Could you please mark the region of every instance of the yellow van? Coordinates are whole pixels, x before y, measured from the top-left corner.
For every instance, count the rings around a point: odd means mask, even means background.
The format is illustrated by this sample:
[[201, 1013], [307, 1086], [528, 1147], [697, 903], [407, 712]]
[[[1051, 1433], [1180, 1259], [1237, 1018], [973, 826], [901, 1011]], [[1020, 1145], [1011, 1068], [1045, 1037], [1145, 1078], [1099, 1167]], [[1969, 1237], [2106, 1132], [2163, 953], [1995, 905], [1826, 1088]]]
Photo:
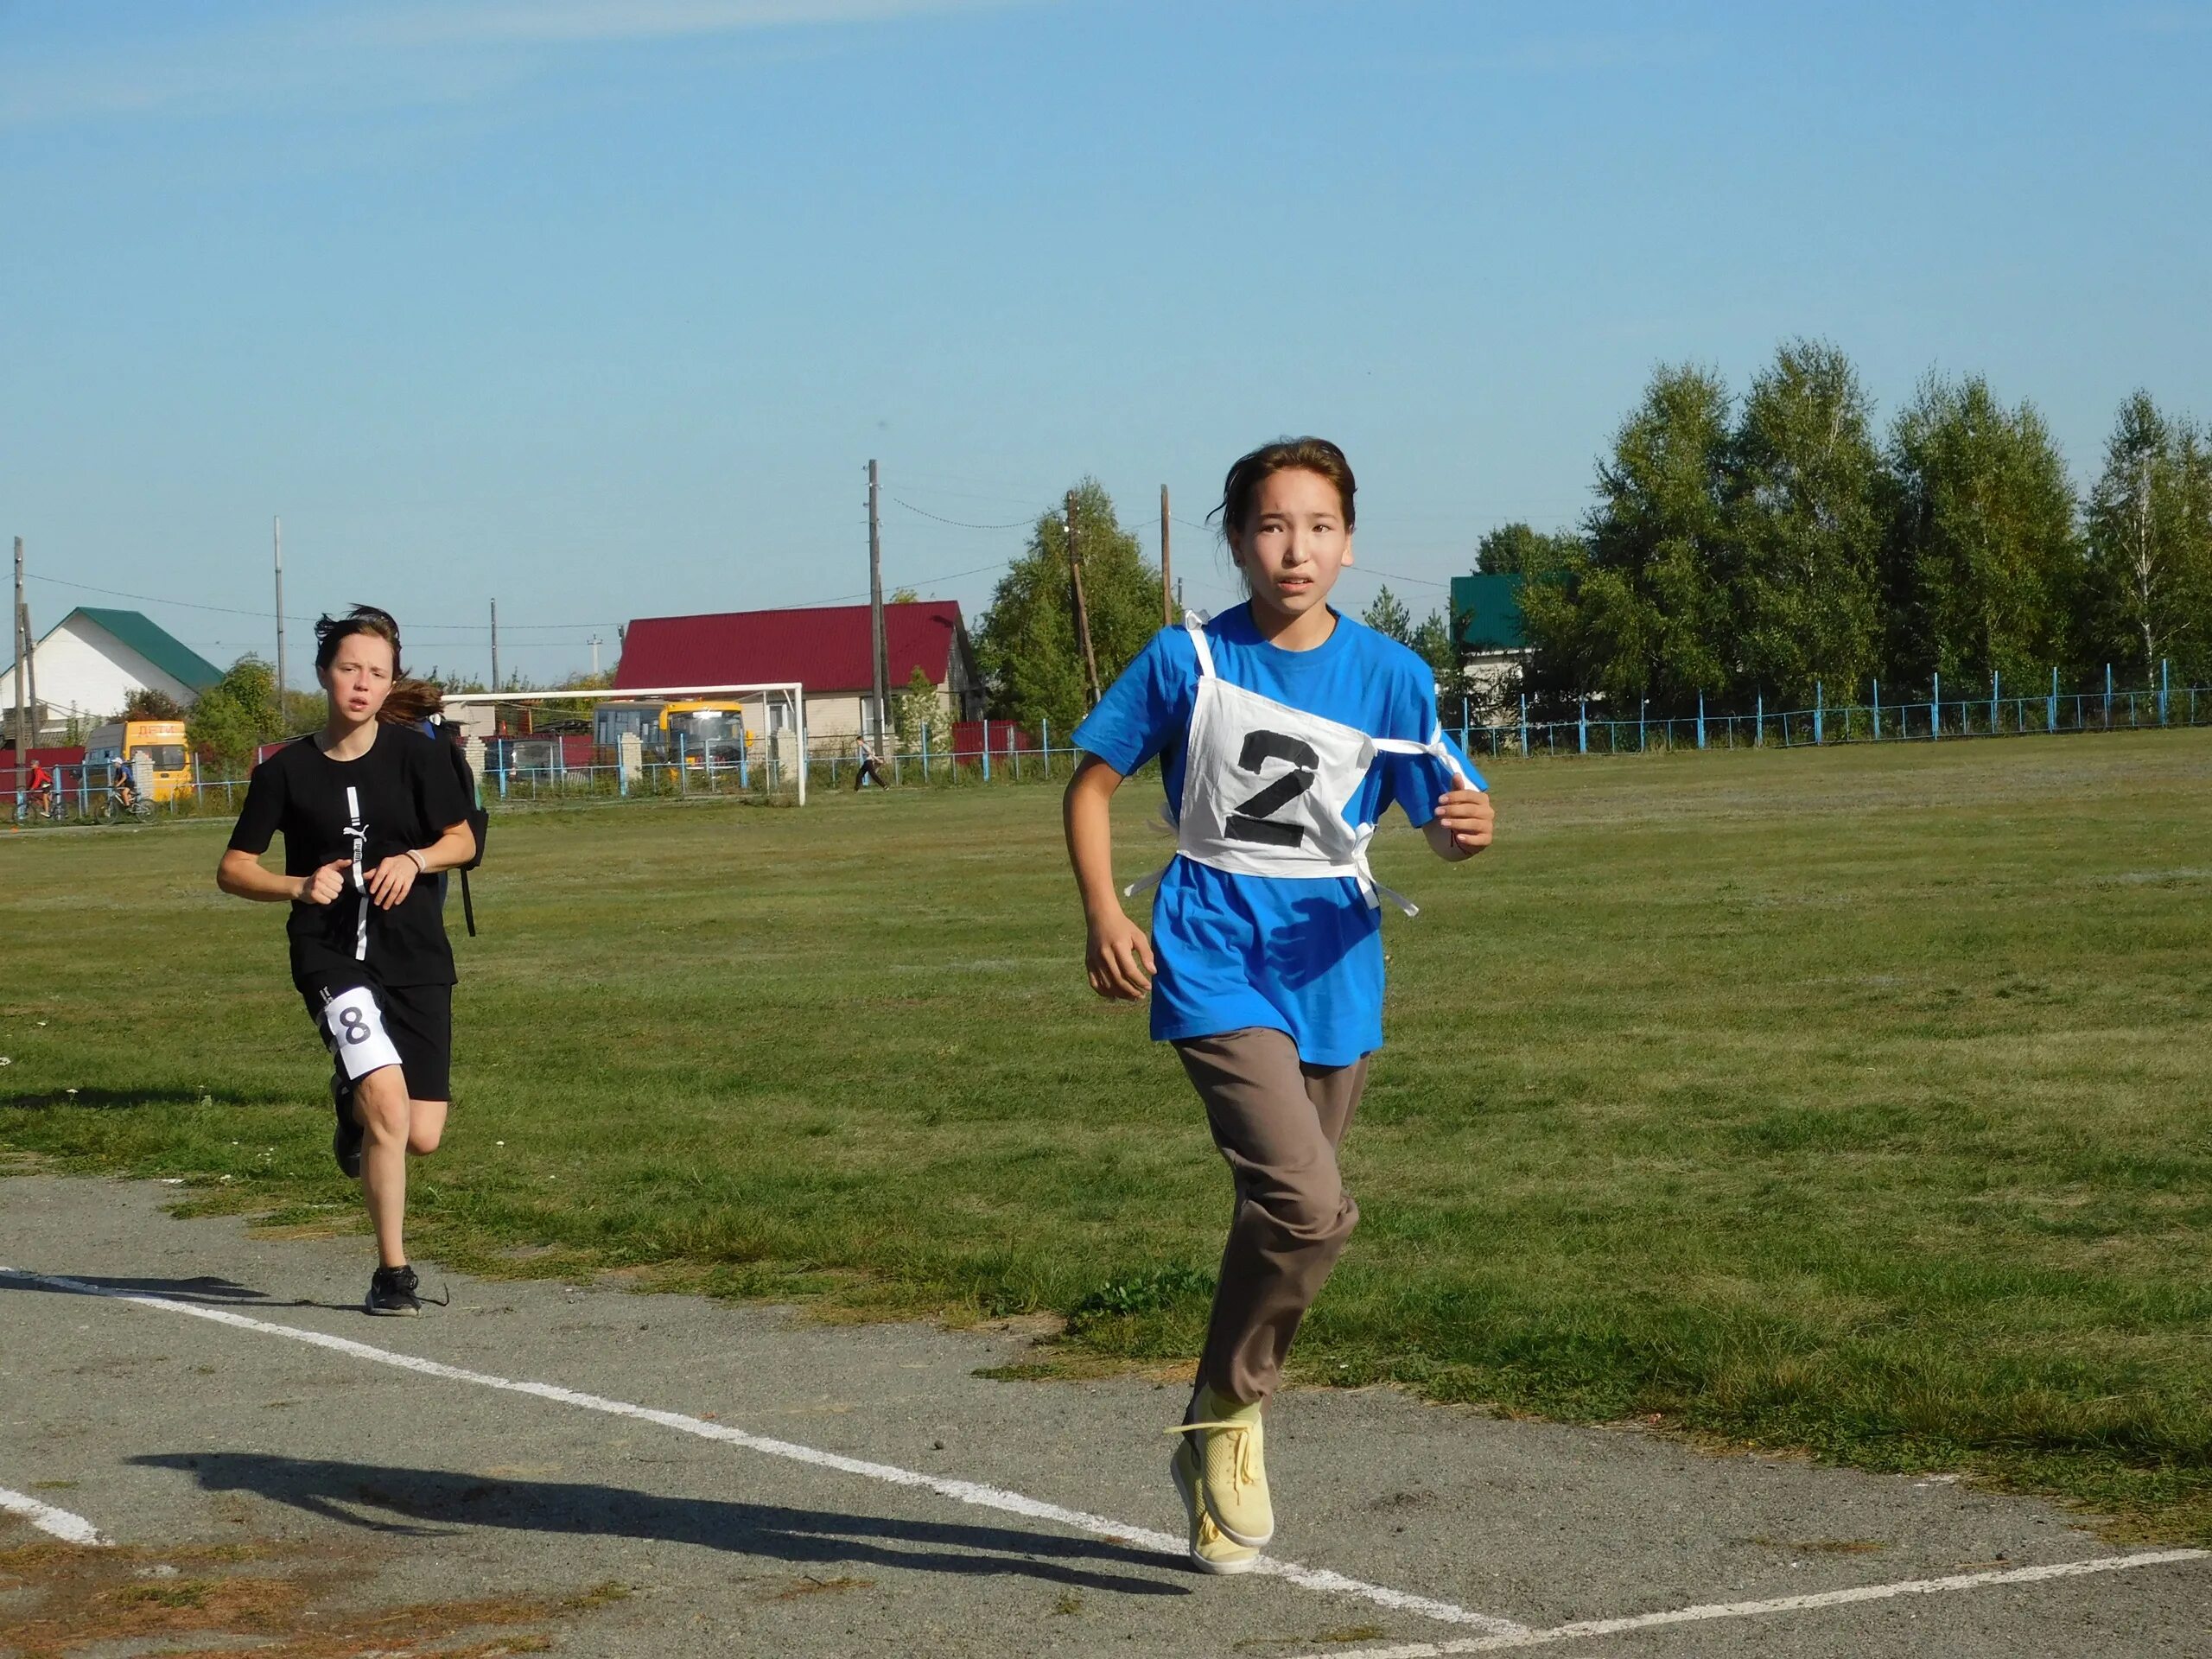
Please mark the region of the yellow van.
[[105, 785], [106, 774], [118, 760], [130, 761], [137, 769], [151, 803], [167, 802], [190, 791], [193, 777], [184, 721], [131, 721], [110, 722], [95, 729], [86, 741], [86, 763], [95, 787]]
[[746, 715], [742, 699], [726, 700], [677, 700], [666, 702], [602, 702], [594, 711], [594, 743], [598, 748], [614, 749], [624, 734], [639, 736], [646, 754], [658, 760], [673, 758], [681, 750], [689, 766], [734, 766], [746, 741]]

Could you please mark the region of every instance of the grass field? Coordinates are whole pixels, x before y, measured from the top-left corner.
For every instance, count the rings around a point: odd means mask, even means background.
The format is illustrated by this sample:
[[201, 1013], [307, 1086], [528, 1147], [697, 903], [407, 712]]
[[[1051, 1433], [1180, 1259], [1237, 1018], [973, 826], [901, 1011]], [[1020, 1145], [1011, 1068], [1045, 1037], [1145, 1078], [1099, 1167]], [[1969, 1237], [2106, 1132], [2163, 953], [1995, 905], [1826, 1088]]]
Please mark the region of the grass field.
[[[2212, 733], [1502, 766], [1498, 850], [1459, 869], [1435, 863], [1402, 824], [1379, 838], [1378, 873], [1425, 902], [1419, 921], [1390, 918], [1391, 1033], [1346, 1158], [1366, 1218], [1294, 1356], [1305, 1382], [1401, 1381], [1433, 1396], [1575, 1419], [1653, 1415], [1691, 1431], [1879, 1468], [1956, 1468], [2121, 1513], [2137, 1534], [2212, 1541]], [[478, 893], [483, 938], [462, 941], [455, 1119], [446, 1154], [417, 1172], [416, 1248], [454, 1266], [573, 1275], [607, 1267], [729, 1294], [818, 1296], [828, 1309], [1068, 1315], [1054, 1365], [1176, 1360], [1194, 1353], [1230, 1195], [1179, 1067], [1146, 1041], [1143, 1016], [1089, 995], [1052, 790], [1001, 788], [823, 798], [806, 810], [641, 804], [505, 817]], [[0, 1149], [62, 1166], [186, 1177], [194, 1202], [308, 1223], [354, 1213], [329, 1156], [321, 1054], [283, 977], [281, 912], [217, 895], [218, 825], [35, 833], [0, 840]], [[1149, 786], [1124, 791], [1121, 864], [1132, 874], [1158, 860]]]

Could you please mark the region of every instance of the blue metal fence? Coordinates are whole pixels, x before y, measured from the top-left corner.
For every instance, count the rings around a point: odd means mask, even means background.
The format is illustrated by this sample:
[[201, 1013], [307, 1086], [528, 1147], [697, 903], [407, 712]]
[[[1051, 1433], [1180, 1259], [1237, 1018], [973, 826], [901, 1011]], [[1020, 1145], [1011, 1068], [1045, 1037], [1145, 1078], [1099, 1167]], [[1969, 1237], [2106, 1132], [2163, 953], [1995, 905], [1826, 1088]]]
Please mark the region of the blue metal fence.
[[1810, 708], [1768, 710], [1761, 696], [1750, 713], [1710, 714], [1701, 702], [1694, 715], [1651, 716], [1641, 708], [1633, 719], [1592, 711], [1590, 699], [1580, 699], [1573, 719], [1532, 720], [1524, 697], [1519, 720], [1500, 724], [1474, 723], [1463, 703], [1458, 734], [1469, 754], [1531, 756], [1781, 747], [2101, 732], [2212, 724], [2212, 687], [2173, 687], [2165, 676], [2151, 689], [2122, 690], [2107, 677], [2101, 690], [2063, 692], [2055, 672], [2048, 688], [2031, 695], [2012, 693], [1993, 675], [1987, 691], [1965, 696], [1948, 696], [1939, 679], [1923, 696], [1887, 700], [1878, 681], [1869, 685], [1866, 702], [1831, 705], [1820, 687]]
[[[2044, 735], [2212, 725], [2212, 687], [2170, 685], [2121, 690], [2107, 672], [2100, 690], [2062, 691], [2057, 674], [2034, 695], [2010, 693], [1993, 676], [1986, 693], [1950, 697], [1939, 682], [1925, 696], [1894, 700], [1875, 682], [1866, 702], [1831, 705], [1819, 687], [1811, 708], [1769, 710], [1758, 697], [1751, 712], [1689, 715], [1619, 716], [1579, 699], [1573, 718], [1534, 719], [1523, 697], [1517, 720], [1478, 724], [1463, 702], [1455, 734], [1470, 757], [1494, 759], [1776, 747]], [[676, 754], [650, 758], [632, 772], [610, 760], [569, 766], [557, 741], [500, 738], [486, 745], [479, 789], [486, 804], [627, 797], [775, 797], [791, 792], [798, 761], [788, 741], [765, 739], [695, 756], [680, 742]], [[982, 721], [978, 745], [943, 747], [925, 726], [918, 747], [876, 755], [879, 768], [897, 785], [1058, 780], [1071, 775], [1080, 752], [1065, 742], [1055, 747], [1049, 721], [1026, 747], [1012, 722]], [[0, 784], [20, 824], [234, 813], [244, 801], [245, 777], [205, 778], [195, 761], [193, 779], [169, 798], [125, 814], [114, 804], [106, 764], [53, 766], [57, 785], [49, 808], [29, 798], [29, 767], [0, 767]], [[814, 741], [806, 761], [809, 788], [855, 788], [861, 778], [859, 757], [849, 737]]]

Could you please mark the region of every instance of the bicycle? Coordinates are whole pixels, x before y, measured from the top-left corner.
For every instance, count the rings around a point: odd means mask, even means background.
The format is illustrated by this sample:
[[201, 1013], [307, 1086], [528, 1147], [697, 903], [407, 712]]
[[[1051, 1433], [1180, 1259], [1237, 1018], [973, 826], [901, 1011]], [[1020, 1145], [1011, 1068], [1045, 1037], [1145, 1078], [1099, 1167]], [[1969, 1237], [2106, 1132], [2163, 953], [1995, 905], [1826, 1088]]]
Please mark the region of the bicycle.
[[16, 798], [14, 807], [14, 821], [18, 826], [42, 822], [52, 823], [65, 822], [67, 815], [67, 804], [58, 791], [48, 790], [44, 791], [27, 792]]
[[123, 821], [139, 822], [150, 817], [151, 805], [134, 790], [111, 785], [105, 796], [101, 815], [103, 823], [112, 823]]

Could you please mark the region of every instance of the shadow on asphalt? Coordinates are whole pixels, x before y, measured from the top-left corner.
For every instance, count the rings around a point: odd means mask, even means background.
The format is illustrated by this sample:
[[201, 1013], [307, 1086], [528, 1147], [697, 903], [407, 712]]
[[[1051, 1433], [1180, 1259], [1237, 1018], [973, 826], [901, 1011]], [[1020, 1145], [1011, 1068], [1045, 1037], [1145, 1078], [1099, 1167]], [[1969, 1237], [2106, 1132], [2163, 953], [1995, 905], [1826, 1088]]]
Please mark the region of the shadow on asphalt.
[[61, 1274], [73, 1282], [64, 1286], [16, 1274], [0, 1274], [0, 1291], [29, 1291], [78, 1295], [103, 1293], [124, 1295], [143, 1295], [186, 1303], [226, 1306], [264, 1308], [317, 1308], [346, 1313], [359, 1309], [359, 1303], [332, 1304], [303, 1298], [277, 1300], [254, 1288], [216, 1276], [203, 1275], [185, 1279], [139, 1278], [73, 1274]]
[[726, 1500], [669, 1497], [599, 1484], [514, 1480], [453, 1472], [239, 1452], [143, 1455], [129, 1459], [136, 1465], [188, 1471], [207, 1491], [248, 1491], [338, 1523], [406, 1536], [438, 1538], [462, 1527], [496, 1527], [546, 1535], [601, 1535], [692, 1545], [797, 1564], [869, 1563], [880, 1567], [969, 1576], [1011, 1574], [1105, 1592], [1146, 1596], [1186, 1595], [1186, 1586], [1102, 1568], [1109, 1564], [1173, 1570], [1172, 1559], [1113, 1541], [1005, 1528], [896, 1519]]

